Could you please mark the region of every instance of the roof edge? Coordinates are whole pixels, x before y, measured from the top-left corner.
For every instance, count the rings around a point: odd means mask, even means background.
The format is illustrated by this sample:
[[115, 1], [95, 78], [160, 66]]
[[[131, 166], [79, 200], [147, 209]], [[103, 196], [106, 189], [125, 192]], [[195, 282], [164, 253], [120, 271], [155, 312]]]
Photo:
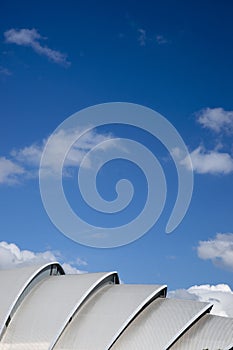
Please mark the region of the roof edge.
[[108, 277], [110, 282], [110, 277], [113, 277], [113, 284], [118, 284], [120, 283], [118, 273], [115, 271], [111, 272], [107, 272], [101, 277], [94, 282], [90, 288], [86, 291], [82, 297], [75, 305], [68, 315], [60, 329], [54, 337], [48, 349], [49, 350], [53, 350], [56, 344], [75, 314], [78, 310], [87, 300], [98, 288], [101, 288], [101, 286], [104, 282], [105, 279], [107, 281]]
[[167, 289], [167, 285], [161, 285], [153, 292], [147, 297], [144, 299], [142, 303], [138, 305], [138, 306], [134, 311], [122, 325], [115, 335], [114, 335], [112, 339], [106, 348], [106, 349], [110, 350], [113, 345], [121, 335], [128, 326], [134, 319], [136, 317], [152, 302], [157, 298], [161, 296], [162, 292], [164, 292], [164, 297], [166, 297]]
[[[202, 309], [185, 324], [181, 329], [168, 343], [165, 347], [166, 350], [169, 350], [170, 348], [187, 330], [205, 314], [210, 312], [213, 306], [213, 304], [209, 303], [204, 303], [205, 305]], [[200, 303], [202, 303], [201, 301]]]
[[[25, 291], [26, 291], [28, 287], [35, 278], [40, 275], [40, 273], [44, 270], [49, 266], [51, 266], [51, 269], [55, 264], [60, 272], [63, 276], [65, 274], [64, 270], [60, 264], [59, 262], [55, 261], [51, 262], [45, 263], [42, 265], [38, 266], [38, 267], [30, 276], [22, 286], [16, 296], [13, 302], [10, 306], [7, 312], [3, 322], [2, 326], [0, 326], [0, 341], [3, 336], [4, 333], [10, 322], [12, 317], [16, 311], [18, 307], [14, 310], [15, 307]], [[29, 267], [34, 265], [27, 265], [29, 266], [23, 266], [25, 267]], [[18, 306], [20, 305], [24, 298], [21, 301]], [[12, 271], [13, 269], [9, 269]], [[14, 270], [18, 270], [16, 269], [14, 269]], [[27, 295], [26, 293], [25, 296]]]

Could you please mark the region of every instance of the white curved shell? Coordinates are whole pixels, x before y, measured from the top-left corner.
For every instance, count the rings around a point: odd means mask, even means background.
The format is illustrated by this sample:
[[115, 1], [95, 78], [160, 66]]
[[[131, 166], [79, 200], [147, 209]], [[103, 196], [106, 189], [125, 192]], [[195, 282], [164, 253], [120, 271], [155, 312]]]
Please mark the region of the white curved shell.
[[140, 314], [131, 324], [126, 330], [123, 336], [119, 338], [112, 348], [112, 350], [121, 350], [125, 349], [130, 350], [139, 350], [144, 348], [148, 350], [154, 350], [156, 345], [156, 350], [168, 349], [175, 340], [198, 318], [210, 308], [209, 304], [192, 301], [158, 298], [158, 299], [154, 301], [144, 310]]
[[65, 275], [59, 263], [49, 263], [41, 266], [33, 266], [12, 270], [0, 270], [0, 350], [129, 350], [214, 350], [218, 349], [229, 350], [233, 348], [233, 319], [215, 316], [209, 314], [212, 305], [194, 301], [166, 299], [166, 285], [119, 285], [119, 279], [116, 272], [98, 273], [75, 275]]
[[0, 270], [0, 283], [1, 287], [0, 310], [0, 340], [6, 327], [9, 323], [13, 315], [20, 303], [29, 291], [38, 283], [43, 279], [51, 275], [64, 274], [62, 267], [56, 262], [30, 266], [9, 270]]
[[171, 348], [171, 350], [184, 350], [188, 349], [191, 350], [202, 349], [217, 350], [215, 349], [229, 350], [232, 348], [233, 330], [233, 324], [231, 318], [215, 316], [211, 315], [205, 315], [192, 327], [188, 330], [186, 334], [177, 341]]
[[133, 319], [145, 306], [149, 302], [158, 296], [164, 293], [166, 286], [148, 285], [117, 285], [113, 286], [107, 286], [98, 291], [80, 310], [77, 314], [75, 318], [61, 337], [55, 347], [56, 350], [64, 349], [91, 350], [109, 349], [122, 332]]
[[7, 328], [7, 330], [0, 343], [0, 349], [7, 349], [6, 344], [13, 344], [11, 348], [16, 350], [29, 350], [36, 346], [36, 349], [49, 349], [59, 336], [75, 312], [85, 300], [93, 291], [96, 288], [104, 282], [109, 283], [113, 283], [115, 273], [98, 273], [94, 274], [73, 275], [59, 276], [52, 276], [42, 281], [37, 285], [34, 288], [21, 304], [15, 313], [14, 317]]

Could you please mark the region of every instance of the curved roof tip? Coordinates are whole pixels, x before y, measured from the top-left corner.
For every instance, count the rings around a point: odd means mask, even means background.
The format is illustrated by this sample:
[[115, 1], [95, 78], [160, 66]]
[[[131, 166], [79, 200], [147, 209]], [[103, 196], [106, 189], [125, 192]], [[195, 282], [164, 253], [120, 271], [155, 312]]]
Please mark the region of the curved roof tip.
[[[32, 265], [21, 265], [20, 273], [21, 279], [14, 278], [14, 275], [9, 278], [8, 273], [11, 271], [15, 273], [17, 277], [19, 269], [12, 269], [4, 270], [0, 271], [0, 275], [5, 273], [5, 277], [1, 284], [1, 291], [2, 295], [8, 295], [7, 303], [4, 299], [4, 305], [0, 305], [2, 310], [2, 316], [0, 312], [0, 340], [4, 333], [10, 322], [13, 315], [23, 300], [30, 290], [30, 286], [37, 284], [42, 279], [46, 277], [46, 273], [43, 277], [42, 272], [48, 271], [47, 276], [56, 275], [65, 275], [65, 271], [58, 261], [47, 262], [47, 263]], [[26, 272], [22, 275], [22, 269]]]
[[[59, 330], [52, 341], [48, 349], [48, 350], [52, 350], [56, 348], [55, 347], [59, 339], [62, 335], [68, 325], [69, 325], [70, 321], [74, 316], [79, 309], [88, 299], [88, 298], [104, 285], [107, 281], [112, 284], [116, 285], [120, 285], [120, 281], [119, 276], [117, 271], [112, 271], [108, 272], [102, 273], [102, 276], [97, 279], [96, 280], [86, 291], [83, 295], [74, 306], [64, 321]], [[87, 275], [92, 275], [90, 274], [96, 275], [96, 273], [90, 273]]]
[[170, 349], [173, 344], [191, 327], [192, 327], [194, 323], [198, 321], [201, 317], [207, 313], [211, 313], [210, 312], [213, 307], [213, 304], [209, 303], [207, 303], [201, 302], [204, 304], [202, 309], [185, 324], [180, 330], [169, 342], [166, 346], [166, 349]]

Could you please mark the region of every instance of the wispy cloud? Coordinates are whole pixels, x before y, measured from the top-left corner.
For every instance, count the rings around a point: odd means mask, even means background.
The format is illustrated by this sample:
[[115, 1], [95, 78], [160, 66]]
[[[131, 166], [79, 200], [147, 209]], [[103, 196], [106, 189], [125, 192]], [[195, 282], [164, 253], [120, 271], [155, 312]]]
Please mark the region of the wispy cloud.
[[79, 258], [77, 258], [76, 261], [77, 265], [80, 266], [87, 266], [88, 265], [86, 261], [86, 260]]
[[196, 113], [198, 122], [205, 128], [209, 129], [217, 133], [223, 132], [226, 133], [233, 133], [233, 111], [227, 111], [222, 108], [206, 108]]
[[[19, 266], [25, 266], [35, 264], [50, 262], [56, 261], [60, 260], [61, 256], [60, 252], [56, 252], [49, 250], [42, 252], [35, 252], [28, 250], [21, 250], [17, 245], [13, 243], [8, 243], [3, 240], [0, 244], [0, 269], [6, 269], [15, 268]], [[65, 262], [62, 265], [66, 273], [78, 274], [87, 272], [78, 269], [74, 266], [70, 265], [71, 264]]]
[[11, 28], [13, 29], [7, 30], [4, 34], [5, 40], [8, 44], [9, 43], [15, 44], [21, 46], [26, 46], [30, 47], [37, 53], [46, 57], [53, 62], [61, 65], [68, 66], [70, 65], [70, 63], [67, 59], [67, 55], [62, 53], [59, 51], [51, 49], [49, 47], [41, 45], [40, 41], [45, 39], [45, 38], [41, 36], [39, 32], [35, 29], [17, 29]]
[[213, 264], [214, 264], [220, 267], [225, 267], [231, 269], [233, 272], [233, 233], [218, 233], [214, 239], [210, 239], [206, 241], [200, 241], [198, 246], [197, 249], [198, 257], [205, 260], [211, 260]]
[[229, 317], [233, 317], [233, 292], [229, 286], [225, 284], [211, 285], [208, 284], [206, 285], [193, 286], [187, 289], [179, 289], [168, 293], [168, 297], [180, 299], [195, 300], [203, 302], [207, 302], [214, 305], [211, 311], [212, 314], [222, 316]]
[[157, 44], [161, 45], [169, 43], [168, 42], [168, 40], [164, 37], [166, 36], [159, 34], [161, 35], [157, 34], [159, 35], [156, 35], [156, 40]]
[[[223, 175], [229, 174], [233, 172], [233, 159], [231, 155], [227, 153], [221, 152], [215, 150], [207, 151], [203, 146], [199, 146], [189, 154], [191, 158], [192, 164], [192, 168], [196, 173], [203, 174], [225, 174]], [[179, 162], [184, 165], [191, 170], [190, 165], [189, 159], [185, 158]]]
[[0, 66], [0, 75], [7, 76], [11, 76], [12, 74], [12, 72], [8, 69], [2, 66]]
[[[40, 162], [43, 151], [48, 139], [44, 139], [42, 142], [25, 147], [21, 149], [13, 149], [8, 156], [0, 157], [0, 184], [12, 185], [28, 179], [35, 178], [38, 176]], [[98, 134], [93, 130], [83, 135], [76, 143], [75, 142], [66, 156], [64, 166], [64, 176], [70, 176], [69, 168], [74, 167], [79, 167], [85, 154], [99, 143], [103, 153], [106, 147], [114, 147], [114, 140], [110, 143], [105, 143], [104, 141], [112, 139], [111, 135]], [[64, 159], [64, 151], [71, 143], [71, 139], [72, 141], [77, 134], [77, 140], [81, 131], [76, 129], [68, 132], [60, 131], [53, 135], [53, 139], [55, 140], [54, 145], [50, 151], [50, 155], [47, 160], [47, 164], [44, 164], [46, 172], [49, 176], [57, 176], [57, 159]], [[89, 168], [92, 166], [91, 161], [82, 163], [82, 166]]]
[[140, 46], [145, 46], [147, 41], [147, 39], [146, 30], [145, 30], [141, 28], [140, 28], [137, 30], [139, 35], [138, 36], [138, 41]]
[[158, 34], [156, 35], [151, 35], [147, 33], [149, 32], [142, 28], [138, 28], [137, 31], [138, 35], [137, 39], [139, 43], [140, 46], [146, 46], [147, 44], [151, 44], [155, 43], [159, 45], [163, 45], [168, 43], [168, 40], [164, 37], [166, 36]]
[[[136, 36], [137, 43], [138, 41], [139, 46], [144, 47], [148, 45], [155, 45], [153, 44], [162, 45], [166, 44], [169, 42], [165, 36], [163, 34], [159, 33], [153, 33], [148, 26], [146, 28], [133, 19], [132, 20], [131, 16], [127, 15], [126, 17], [128, 26], [131, 28], [134, 39]], [[126, 38], [125, 34], [121, 32], [119, 35], [120, 38]]]

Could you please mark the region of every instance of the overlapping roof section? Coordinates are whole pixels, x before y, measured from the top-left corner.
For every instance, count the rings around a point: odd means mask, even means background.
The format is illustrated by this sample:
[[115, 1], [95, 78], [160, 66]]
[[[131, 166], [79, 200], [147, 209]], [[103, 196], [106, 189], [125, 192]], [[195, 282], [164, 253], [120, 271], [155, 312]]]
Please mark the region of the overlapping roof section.
[[231, 350], [233, 343], [233, 319], [215, 316], [209, 314], [212, 305], [195, 301], [185, 301], [166, 298], [166, 285], [134, 285], [120, 284], [117, 272], [95, 273], [76, 275], [64, 275], [64, 271], [58, 263], [50, 263], [42, 266], [34, 266], [11, 270], [0, 271], [1, 296], [0, 301], [0, 350], [46, 350], [63, 350], [127, 350], [183, 350], [212, 349]]
[[37, 265], [22, 267], [17, 269], [9, 270], [0, 270], [0, 289], [1, 293], [0, 304], [0, 339], [11, 320], [15, 312], [19, 306], [21, 302], [26, 296], [33, 287], [43, 279], [49, 276], [54, 275], [64, 275], [64, 271], [58, 263], [54, 262], [55, 263], [49, 263]]
[[119, 339], [112, 348], [112, 350], [124, 350], [122, 349], [132, 350], [139, 349], [154, 350], [156, 345], [156, 349], [168, 349], [189, 327], [194, 322], [202, 315], [209, 311], [211, 307], [209, 304], [192, 301], [159, 298], [154, 301], [144, 310], [141, 313], [131, 324], [125, 332], [124, 336]]
[[211, 349], [226, 350], [233, 349], [233, 325], [232, 318], [223, 317], [206, 314], [188, 330], [186, 334], [177, 341], [171, 348], [171, 350], [183, 350], [190, 349], [188, 350], [207, 349]]
[[70, 321], [77, 310], [85, 301], [97, 288], [110, 283], [118, 282], [118, 276], [114, 273], [101, 273], [77, 275], [68, 275], [52, 276], [49, 278], [45, 278], [36, 285], [22, 302], [16, 311], [14, 316], [9, 324], [0, 344], [0, 348], [10, 344], [14, 344], [14, 349], [32, 350], [37, 345], [39, 350], [51, 348], [63, 330]]
[[155, 298], [161, 295], [165, 295], [166, 286], [150, 285], [126, 285], [122, 285], [106, 286], [97, 292], [83, 307], [77, 314], [71, 325], [67, 329], [56, 346], [56, 349], [86, 349], [90, 350], [105, 349], [109, 349], [114, 342], [127, 327], [132, 320], [138, 315], [143, 308]]

